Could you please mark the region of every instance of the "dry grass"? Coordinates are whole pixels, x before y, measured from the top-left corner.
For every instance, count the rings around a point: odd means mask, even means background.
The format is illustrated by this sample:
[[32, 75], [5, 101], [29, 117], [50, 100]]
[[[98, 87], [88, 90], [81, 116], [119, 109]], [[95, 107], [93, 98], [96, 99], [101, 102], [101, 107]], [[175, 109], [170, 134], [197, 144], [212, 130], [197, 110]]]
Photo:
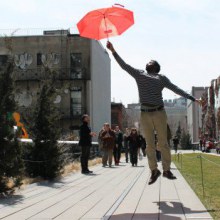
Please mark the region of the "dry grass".
[[[72, 163], [67, 165], [63, 168], [62, 173], [60, 177], [64, 177], [71, 173], [75, 173], [80, 171], [81, 169], [81, 165], [79, 161], [76, 161]], [[22, 181], [22, 186], [19, 188], [24, 188], [28, 185], [33, 183], [45, 181], [43, 179], [39, 177], [35, 178], [31, 178], [25, 177]], [[97, 164], [100, 164], [102, 160], [101, 158], [96, 158], [94, 159], [89, 161], [89, 167], [93, 166]], [[9, 184], [11, 185], [14, 183], [12, 182]]]
[[[69, 174], [70, 173], [79, 172], [77, 171], [81, 170], [81, 166], [80, 162], [76, 161], [73, 163], [69, 164], [64, 167], [62, 174], [62, 176], [65, 176]], [[102, 159], [100, 158], [96, 158], [94, 159], [89, 161], [89, 167], [96, 165], [96, 164], [100, 164], [102, 161]]]
[[[8, 194], [12, 194], [19, 189], [24, 189], [29, 185], [35, 183], [37, 183], [45, 181], [43, 178], [39, 177], [34, 178], [26, 177], [24, 176], [19, 187], [15, 187], [13, 190], [13, 188], [15, 185], [14, 179], [12, 178], [7, 179], [7, 187], [9, 190]], [[81, 169], [81, 165], [79, 161], [74, 161], [74, 162], [65, 166], [61, 172], [60, 176], [56, 179], [59, 179], [66, 176], [71, 173], [75, 173], [80, 171]], [[97, 164], [99, 164], [103, 161], [102, 160], [101, 158], [96, 158], [92, 160], [89, 160], [89, 167], [94, 166]]]

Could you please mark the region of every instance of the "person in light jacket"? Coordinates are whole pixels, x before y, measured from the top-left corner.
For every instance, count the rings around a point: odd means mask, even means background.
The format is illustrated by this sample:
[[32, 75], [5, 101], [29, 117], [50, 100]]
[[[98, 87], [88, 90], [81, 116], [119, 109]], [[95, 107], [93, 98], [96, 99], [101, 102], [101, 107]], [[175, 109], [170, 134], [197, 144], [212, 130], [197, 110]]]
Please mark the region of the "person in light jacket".
[[113, 166], [112, 165], [113, 150], [115, 145], [115, 133], [110, 127], [109, 123], [105, 123], [104, 126], [104, 128], [100, 136], [101, 136], [102, 144], [102, 148], [103, 152], [102, 161], [103, 167], [106, 167], [107, 165], [107, 160], [108, 162], [109, 167]]

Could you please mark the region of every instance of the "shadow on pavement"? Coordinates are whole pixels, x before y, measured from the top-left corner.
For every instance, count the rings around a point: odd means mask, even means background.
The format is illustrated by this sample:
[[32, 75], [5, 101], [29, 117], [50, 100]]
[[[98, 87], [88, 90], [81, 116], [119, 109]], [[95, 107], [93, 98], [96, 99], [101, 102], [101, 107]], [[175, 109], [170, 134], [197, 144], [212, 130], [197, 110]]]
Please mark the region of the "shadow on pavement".
[[12, 195], [4, 198], [0, 198], [0, 205], [3, 205], [3, 207], [0, 206], [0, 210], [5, 206], [9, 205], [13, 205], [22, 201], [23, 199], [24, 201], [24, 197], [19, 195]]
[[[178, 202], [172, 202], [163, 201], [159, 202], [154, 202], [159, 206], [158, 211], [159, 212], [160, 209], [161, 213], [125, 213], [123, 214], [113, 215], [108, 219], [113, 220], [157, 220], [161, 219], [174, 220], [178, 220], [185, 219], [185, 214], [196, 213], [200, 213], [207, 212], [207, 210], [192, 210], [189, 208], [181, 205], [183, 204]], [[178, 216], [173, 216], [175, 215], [180, 215]]]
[[[161, 217], [162, 216], [157, 213], [127, 213], [123, 214], [120, 214], [111, 216], [109, 219], [110, 220], [159, 220]], [[163, 218], [161, 219], [174, 220], [180, 220], [183, 218], [172, 216], [171, 216], [163, 214]]]
[[179, 202], [167, 201], [161, 201], [159, 202], [155, 202], [159, 207], [160, 211], [161, 209], [162, 214], [182, 214], [199, 213], [203, 213], [208, 211], [206, 210], [191, 210], [190, 208], [183, 206], [183, 204]]

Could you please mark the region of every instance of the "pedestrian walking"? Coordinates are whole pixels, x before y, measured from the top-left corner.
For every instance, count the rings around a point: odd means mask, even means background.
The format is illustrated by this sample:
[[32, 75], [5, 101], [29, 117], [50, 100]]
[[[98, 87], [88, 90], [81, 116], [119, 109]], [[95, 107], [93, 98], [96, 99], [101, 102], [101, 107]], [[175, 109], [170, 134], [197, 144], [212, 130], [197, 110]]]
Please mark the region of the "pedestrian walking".
[[146, 141], [142, 134], [139, 134], [140, 144], [140, 150], [139, 155], [143, 155], [143, 157], [146, 157]]
[[105, 129], [104, 130], [104, 125], [99, 132], [98, 135], [98, 140], [99, 150], [101, 153], [102, 155], [103, 147], [103, 142], [101, 137], [102, 133]]
[[130, 161], [132, 165], [133, 166], [137, 166], [138, 160], [138, 148], [140, 148], [141, 142], [136, 128], [132, 128], [131, 131], [131, 132], [127, 139], [128, 141], [129, 151], [130, 157]]
[[202, 137], [201, 139], [200, 137], [199, 144], [199, 150], [202, 151], [203, 141]]
[[127, 127], [123, 137], [124, 143], [125, 157], [125, 158], [127, 164], [129, 159], [128, 157], [129, 149], [128, 144], [128, 140], [127, 139], [130, 134], [130, 129], [128, 128]]
[[179, 140], [177, 136], [176, 135], [173, 139], [173, 145], [175, 152], [176, 153], [177, 153], [178, 145], [179, 144]]
[[102, 142], [103, 152], [102, 161], [103, 167], [105, 167], [107, 166], [107, 162], [108, 160], [108, 164], [110, 168], [112, 165], [113, 150], [115, 145], [115, 133], [110, 127], [109, 123], [105, 123], [103, 128], [104, 128], [101, 134], [100, 134]]
[[170, 141], [172, 138], [172, 134], [169, 124], [167, 124], [167, 141], [170, 148]]
[[203, 141], [202, 148], [202, 152], [205, 152], [206, 148], [206, 138], [204, 136]]
[[115, 141], [114, 154], [115, 165], [119, 165], [121, 156], [121, 152], [123, 139], [123, 134], [121, 130], [120, 130], [118, 125], [116, 125], [115, 128], [114, 133], [115, 131], [115, 139], [116, 137]]
[[160, 66], [158, 62], [152, 59], [146, 66], [146, 71], [133, 68], [133, 67], [125, 63], [121, 57], [118, 54], [111, 43], [108, 40], [107, 47], [112, 53], [115, 59], [121, 67], [123, 69], [129, 73], [136, 81], [138, 87], [140, 103], [141, 103], [141, 123], [143, 134], [146, 139], [148, 145], [147, 150], [148, 161], [151, 172], [151, 176], [148, 184], [153, 184], [157, 180], [161, 173], [158, 169], [155, 151], [156, 147], [154, 141], [154, 130], [158, 131], [157, 132], [158, 138], [158, 146], [161, 152], [162, 158], [163, 176], [171, 180], [176, 178], [170, 170], [171, 160], [171, 154], [170, 149], [168, 145], [167, 138], [167, 117], [166, 113], [164, 109], [164, 104], [162, 95], [162, 91], [164, 88], [168, 88], [177, 94], [191, 100], [191, 101], [195, 101], [201, 104], [201, 101], [192, 96], [176, 86], [168, 79], [165, 75], [159, 74], [160, 70]]
[[92, 145], [92, 137], [96, 136], [96, 133], [91, 131], [91, 129], [89, 126], [89, 124], [90, 118], [88, 114], [84, 114], [82, 117], [82, 125], [80, 126], [79, 133], [79, 146], [81, 146], [81, 159], [80, 157], [81, 165], [81, 170], [82, 174], [88, 174], [93, 172], [88, 169], [88, 162], [90, 154], [90, 149]]
[[155, 140], [155, 144], [156, 152], [156, 156], [157, 162], [160, 162], [161, 160], [161, 153], [159, 149], [158, 144], [157, 132], [155, 131], [154, 130]]

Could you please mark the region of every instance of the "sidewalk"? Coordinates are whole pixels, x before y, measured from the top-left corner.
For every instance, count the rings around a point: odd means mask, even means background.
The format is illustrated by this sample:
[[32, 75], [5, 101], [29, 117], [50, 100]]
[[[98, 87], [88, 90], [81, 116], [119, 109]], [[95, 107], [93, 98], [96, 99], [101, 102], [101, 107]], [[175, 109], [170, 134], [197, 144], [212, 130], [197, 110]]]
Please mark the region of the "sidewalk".
[[[185, 219], [208, 220], [212, 219], [208, 212], [172, 163], [172, 172], [177, 176], [177, 180], [172, 181], [162, 177], [159, 178], [156, 183], [150, 186], [147, 184], [150, 176], [146, 157], [143, 160], [139, 162], [138, 167], [131, 167], [131, 165], [125, 162], [116, 167], [108, 168], [104, 168], [100, 165], [93, 166], [94, 175], [83, 175], [79, 173], [72, 174], [65, 178], [59, 181], [51, 183], [32, 184], [25, 189], [17, 192], [12, 198], [0, 200], [0, 219], [9, 220], [21, 220], [25, 219], [38, 220], [47, 220], [51, 219], [68, 220], [86, 219], [121, 220], [179, 220]], [[161, 170], [161, 162], [159, 166]]]

